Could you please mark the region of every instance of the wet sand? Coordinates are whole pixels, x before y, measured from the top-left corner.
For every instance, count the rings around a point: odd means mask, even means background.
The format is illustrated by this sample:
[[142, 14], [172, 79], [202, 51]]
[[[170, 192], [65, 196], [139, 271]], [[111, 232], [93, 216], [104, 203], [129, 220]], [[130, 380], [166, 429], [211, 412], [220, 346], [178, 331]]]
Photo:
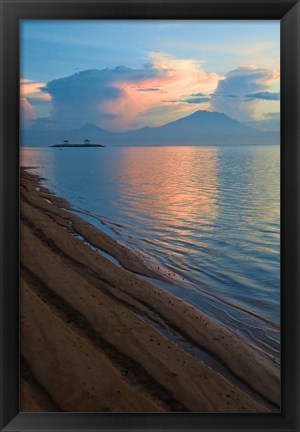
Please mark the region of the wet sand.
[[[20, 295], [21, 327], [21, 411], [114, 412], [267, 412], [278, 411], [280, 403], [280, 372], [277, 365], [250, 347], [236, 335], [201, 312], [152, 283], [139, 278], [139, 274], [162, 279], [133, 252], [73, 213], [68, 203], [42, 186], [42, 181], [28, 170], [21, 169], [21, 291]], [[118, 266], [101, 254], [102, 250], [120, 262]], [[186, 347], [196, 347], [196, 354]]]

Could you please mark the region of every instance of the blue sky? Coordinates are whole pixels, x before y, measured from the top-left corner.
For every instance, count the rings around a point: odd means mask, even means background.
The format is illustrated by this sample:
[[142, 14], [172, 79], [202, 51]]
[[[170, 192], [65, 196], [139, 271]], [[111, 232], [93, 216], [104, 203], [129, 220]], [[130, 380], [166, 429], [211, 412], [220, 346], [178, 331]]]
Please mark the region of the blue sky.
[[60, 127], [72, 128], [80, 119], [80, 107], [85, 103], [87, 113], [83, 120], [92, 122], [111, 130], [127, 130], [150, 125], [155, 126], [175, 119], [201, 109], [218, 110], [239, 120], [266, 129], [279, 129], [279, 102], [280, 26], [279, 21], [61, 21], [21, 21], [21, 103], [24, 128], [44, 126], [51, 123]]

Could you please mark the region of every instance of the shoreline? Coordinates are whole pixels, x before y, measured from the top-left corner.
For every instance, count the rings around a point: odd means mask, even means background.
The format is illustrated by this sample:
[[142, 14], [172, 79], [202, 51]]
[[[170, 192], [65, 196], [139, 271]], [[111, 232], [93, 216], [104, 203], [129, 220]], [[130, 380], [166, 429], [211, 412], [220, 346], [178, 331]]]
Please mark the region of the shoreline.
[[[39, 410], [37, 394], [45, 393], [42, 411], [51, 411], [55, 405], [60, 411], [81, 412], [186, 412], [265, 412], [278, 411], [280, 403], [280, 371], [277, 366], [254, 350], [232, 332], [198, 310], [152, 283], [139, 278], [138, 273], [155, 279], [163, 277], [145, 265], [136, 254], [91, 224], [71, 212], [72, 208], [63, 198], [59, 198], [42, 185], [42, 179], [21, 167], [21, 351], [25, 369], [31, 372], [23, 375], [21, 411]], [[186, 343], [179, 344], [179, 338], [197, 348], [199, 355], [192, 355], [186, 348]], [[101, 250], [120, 262], [120, 267], [104, 256]], [[169, 336], [176, 333], [177, 340]]]

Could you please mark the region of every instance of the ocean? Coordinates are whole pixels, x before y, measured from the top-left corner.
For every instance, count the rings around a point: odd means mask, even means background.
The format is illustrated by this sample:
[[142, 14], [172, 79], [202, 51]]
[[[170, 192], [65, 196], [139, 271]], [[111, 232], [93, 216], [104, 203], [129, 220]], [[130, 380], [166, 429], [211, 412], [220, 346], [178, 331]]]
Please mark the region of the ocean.
[[45, 185], [53, 192], [69, 201], [78, 214], [140, 254], [149, 265], [169, 278], [170, 283], [156, 282], [161, 286], [204, 312], [236, 332], [256, 349], [279, 361], [280, 357], [280, 146], [220, 146], [208, 147], [186, 146], [166, 147], [155, 146], [149, 147], [60, 148], [21, 148], [21, 166], [31, 167], [32, 171], [45, 178]]

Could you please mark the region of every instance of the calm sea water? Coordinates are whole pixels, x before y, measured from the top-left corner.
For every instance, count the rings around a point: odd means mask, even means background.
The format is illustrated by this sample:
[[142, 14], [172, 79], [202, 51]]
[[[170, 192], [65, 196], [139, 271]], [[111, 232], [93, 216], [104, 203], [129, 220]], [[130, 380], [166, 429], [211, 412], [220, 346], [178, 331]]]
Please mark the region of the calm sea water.
[[148, 147], [69, 149], [21, 149], [21, 165], [35, 167], [34, 171], [45, 177], [47, 186], [56, 193], [68, 199], [71, 204], [90, 213], [84, 217], [142, 254], [151, 266], [168, 275], [174, 282], [164, 287], [239, 333], [257, 348], [279, 359], [280, 299], [280, 150], [277, 146], [217, 147]]

